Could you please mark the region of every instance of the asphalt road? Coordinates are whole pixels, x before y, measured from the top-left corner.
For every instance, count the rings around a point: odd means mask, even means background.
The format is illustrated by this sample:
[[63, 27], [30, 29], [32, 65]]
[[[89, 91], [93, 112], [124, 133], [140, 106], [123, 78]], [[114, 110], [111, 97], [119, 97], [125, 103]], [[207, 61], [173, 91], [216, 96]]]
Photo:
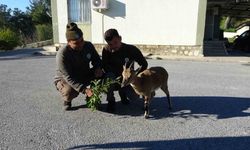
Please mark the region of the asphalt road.
[[53, 78], [55, 74], [55, 56], [40, 56], [30, 57], [21, 57], [0, 57], [0, 144], [0, 150], [11, 149], [19, 150], [26, 149], [129, 149], [153, 149], [158, 150], [162, 149], [193, 150], [209, 150], [213, 149], [242, 150], [248, 149], [250, 139], [250, 63], [230, 62], [181, 61], [169, 60], [148, 60], [150, 66], [162, 66], [166, 68], [170, 74], [169, 81], [169, 88], [174, 108], [171, 112], [167, 108], [167, 104], [163, 92], [157, 91], [156, 96], [150, 105], [151, 115], [149, 119], [144, 119], [143, 114], [143, 101], [133, 101], [128, 105], [122, 105], [116, 93], [117, 101], [117, 111], [113, 115], [104, 111], [107, 103], [104, 94], [101, 108], [104, 110], [92, 112], [90, 109], [86, 108], [84, 95], [81, 95], [73, 101], [74, 110], [66, 112], [62, 108], [62, 101], [53, 84]]

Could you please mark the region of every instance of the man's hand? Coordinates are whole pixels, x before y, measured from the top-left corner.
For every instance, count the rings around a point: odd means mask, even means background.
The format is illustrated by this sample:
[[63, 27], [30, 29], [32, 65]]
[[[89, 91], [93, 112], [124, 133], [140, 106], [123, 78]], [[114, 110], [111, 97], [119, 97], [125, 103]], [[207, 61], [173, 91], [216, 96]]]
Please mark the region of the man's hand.
[[95, 77], [98, 78], [102, 77], [103, 76], [103, 72], [101, 68], [99, 68], [95, 69], [95, 70], [94, 74], [95, 72]]
[[91, 97], [93, 94], [93, 93], [92, 89], [88, 88], [85, 89], [85, 95], [86, 93], [87, 97]]

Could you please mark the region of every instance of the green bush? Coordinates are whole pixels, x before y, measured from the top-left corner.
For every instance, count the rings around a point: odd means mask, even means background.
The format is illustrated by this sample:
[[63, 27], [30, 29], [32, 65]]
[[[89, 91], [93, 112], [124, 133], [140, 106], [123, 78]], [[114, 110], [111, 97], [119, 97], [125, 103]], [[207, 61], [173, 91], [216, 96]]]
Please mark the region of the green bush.
[[0, 29], [0, 50], [11, 50], [20, 44], [20, 39], [19, 34], [18, 34], [7, 28], [5, 29]]
[[234, 28], [229, 28], [224, 30], [226, 32], [236, 32], [236, 29]]
[[37, 39], [38, 41], [42, 41], [52, 39], [53, 36], [52, 25], [48, 24], [39, 24], [41, 25], [36, 25], [36, 31]]

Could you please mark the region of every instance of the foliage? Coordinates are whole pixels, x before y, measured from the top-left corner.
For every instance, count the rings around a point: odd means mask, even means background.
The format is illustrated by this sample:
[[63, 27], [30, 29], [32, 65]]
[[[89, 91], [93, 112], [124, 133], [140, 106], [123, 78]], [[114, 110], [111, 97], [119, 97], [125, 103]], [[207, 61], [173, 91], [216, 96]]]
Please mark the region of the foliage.
[[[235, 32], [237, 27], [241, 24], [250, 20], [250, 19], [242, 18], [230, 18], [228, 22], [227, 21], [226, 22], [227, 18], [226, 16], [222, 16], [220, 22], [220, 29], [226, 31], [231, 32]], [[226, 25], [227, 29], [226, 27], [225, 29], [225, 23], [229, 23]]]
[[[30, 6], [26, 8], [26, 12], [23, 12], [17, 8], [14, 8], [14, 10], [9, 9], [7, 5], [0, 4], [0, 29], [4, 29], [7, 28], [16, 33], [16, 37], [20, 40], [15, 42], [25, 44], [39, 40], [44, 40], [53, 38], [52, 37], [52, 19], [50, 13], [50, 0], [30, 0]], [[1, 44], [4, 45], [9, 45], [10, 43], [11, 42], [1, 40]], [[12, 41], [11, 48], [13, 44], [15, 45]]]
[[52, 26], [51, 24], [38, 24], [40, 25], [36, 25], [36, 30], [37, 40], [40, 41], [51, 39], [53, 35]]
[[227, 28], [229, 29], [224, 29], [225, 32], [236, 32], [236, 29], [234, 28]]
[[7, 5], [0, 4], [0, 28], [4, 28], [9, 26], [9, 20], [11, 16], [11, 9], [9, 9], [8, 10]]
[[49, 14], [49, 8], [50, 2], [47, 0], [43, 1], [45, 0], [32, 0], [31, 3], [30, 7], [27, 8], [30, 15], [34, 24], [46, 24], [50, 23], [51, 25], [52, 21], [51, 16]]
[[0, 42], [1, 40], [0, 45], [1, 43], [0, 49], [10, 50], [19, 45], [20, 44], [19, 40], [20, 41], [19, 35], [10, 29], [8, 28], [4, 28], [6, 29], [0, 29]]
[[33, 33], [35, 32], [35, 28], [31, 17], [25, 13], [20, 10], [16, 8], [15, 8], [13, 12], [13, 16], [10, 19], [10, 25], [14, 31], [15, 31], [21, 35], [25, 38], [33, 38]]
[[101, 94], [103, 93], [107, 93], [108, 91], [108, 90], [112, 84], [116, 83], [120, 84], [119, 78], [118, 78], [115, 80], [114, 80], [110, 78], [105, 78], [107, 79], [100, 80], [102, 79], [91, 81], [90, 89], [91, 88], [93, 92], [93, 95], [91, 97], [87, 97], [87, 107], [91, 108], [92, 111], [96, 110], [101, 103]]

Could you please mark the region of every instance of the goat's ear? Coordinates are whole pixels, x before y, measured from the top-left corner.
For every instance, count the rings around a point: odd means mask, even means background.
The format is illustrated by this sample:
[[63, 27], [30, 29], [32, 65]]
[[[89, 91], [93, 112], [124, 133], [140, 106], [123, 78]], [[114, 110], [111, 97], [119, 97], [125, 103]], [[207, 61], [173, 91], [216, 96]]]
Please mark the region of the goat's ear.
[[141, 66], [135, 70], [136, 75], [138, 75], [141, 70], [142, 66]]

